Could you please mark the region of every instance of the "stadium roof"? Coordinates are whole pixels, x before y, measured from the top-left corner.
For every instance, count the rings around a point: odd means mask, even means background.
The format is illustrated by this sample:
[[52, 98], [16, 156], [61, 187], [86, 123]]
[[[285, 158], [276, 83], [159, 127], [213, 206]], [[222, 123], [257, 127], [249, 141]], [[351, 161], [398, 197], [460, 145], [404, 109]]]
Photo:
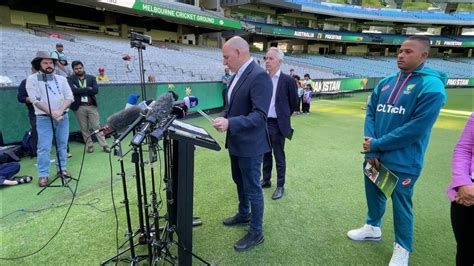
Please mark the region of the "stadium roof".
[[156, 0], [116, 0], [112, 1], [106, 0], [58, 0], [61, 2], [89, 7], [104, 11], [106, 10], [118, 13], [142, 17], [159, 17], [159, 18], [170, 22], [219, 30], [232, 29], [238, 29], [242, 28], [242, 24], [238, 21], [226, 18], [219, 13], [200, 9], [199, 7], [175, 2], [167, 2]]

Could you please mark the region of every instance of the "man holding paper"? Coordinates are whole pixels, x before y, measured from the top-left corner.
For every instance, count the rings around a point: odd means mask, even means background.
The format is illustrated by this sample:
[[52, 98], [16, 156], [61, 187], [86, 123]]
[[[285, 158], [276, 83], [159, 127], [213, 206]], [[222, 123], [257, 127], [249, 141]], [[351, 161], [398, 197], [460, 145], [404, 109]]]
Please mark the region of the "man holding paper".
[[222, 221], [226, 227], [249, 223], [248, 233], [233, 246], [236, 251], [246, 251], [264, 241], [263, 228], [264, 198], [260, 182], [262, 162], [264, 154], [270, 151], [270, 143], [266, 123], [267, 115], [272, 94], [272, 83], [268, 74], [258, 65], [254, 61], [250, 55], [248, 43], [242, 37], [236, 36], [228, 40], [224, 45], [222, 49], [224, 65], [230, 68], [232, 72], [236, 73], [231, 80], [225, 96], [226, 100], [225, 109], [218, 118], [214, 119], [213, 127], [220, 132], [226, 132], [226, 147], [229, 151], [233, 181], [236, 185], [239, 202], [237, 214]]
[[[399, 51], [397, 63], [400, 71], [380, 81], [374, 90], [370, 101], [367, 107], [364, 132], [363, 150], [365, 154], [366, 162], [377, 167], [381, 163], [399, 178], [398, 182], [392, 194], [395, 235], [393, 254], [389, 265], [408, 265], [409, 253], [413, 251], [413, 226], [414, 228], [412, 201], [414, 186], [421, 172], [425, 153], [429, 140], [431, 130], [446, 99], [445, 86], [447, 75], [429, 68], [424, 65], [430, 49], [430, 39], [424, 36], [411, 36], [404, 41]], [[365, 187], [368, 209], [366, 223], [363, 227], [347, 232], [348, 237], [353, 240], [380, 240], [382, 235], [380, 227], [385, 210], [387, 198], [384, 194], [369, 178], [365, 177]]]

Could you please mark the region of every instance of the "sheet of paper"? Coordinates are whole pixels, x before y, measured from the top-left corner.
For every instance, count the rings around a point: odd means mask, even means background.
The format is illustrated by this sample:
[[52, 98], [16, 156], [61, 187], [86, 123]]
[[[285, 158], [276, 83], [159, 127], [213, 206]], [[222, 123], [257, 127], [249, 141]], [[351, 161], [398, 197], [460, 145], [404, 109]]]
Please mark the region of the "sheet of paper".
[[208, 134], [204, 129], [188, 124], [181, 122], [177, 120], [174, 120], [172, 124], [173, 125], [181, 127], [189, 130], [192, 131], [202, 134], [207, 136]]
[[205, 118], [210, 122], [211, 122], [211, 125], [214, 121], [214, 119], [212, 118], [204, 112], [201, 110], [197, 110], [198, 113]]

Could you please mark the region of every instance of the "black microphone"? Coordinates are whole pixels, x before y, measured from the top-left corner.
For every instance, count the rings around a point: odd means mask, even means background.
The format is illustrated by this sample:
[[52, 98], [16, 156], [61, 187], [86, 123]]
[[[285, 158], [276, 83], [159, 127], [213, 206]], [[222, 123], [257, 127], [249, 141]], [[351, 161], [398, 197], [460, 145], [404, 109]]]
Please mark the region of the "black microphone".
[[39, 81], [48, 82], [46, 81], [51, 81], [55, 78], [53, 78], [53, 74], [43, 73], [44, 72], [39, 72], [37, 75], [37, 80]]
[[142, 125], [140, 131], [133, 137], [132, 142], [133, 145], [140, 145], [143, 141], [147, 133], [148, 133], [152, 130], [154, 126], [170, 114], [173, 108], [173, 95], [169, 93], [162, 94], [159, 99], [149, 105], [150, 110], [145, 117], [145, 121]]
[[125, 129], [137, 119], [141, 115], [143, 115], [141, 107], [137, 106], [133, 106], [129, 108], [116, 113], [110, 116], [106, 121], [106, 125], [99, 129], [95, 130], [92, 134], [96, 134], [102, 131], [104, 135], [112, 134], [111, 133], [123, 131]]

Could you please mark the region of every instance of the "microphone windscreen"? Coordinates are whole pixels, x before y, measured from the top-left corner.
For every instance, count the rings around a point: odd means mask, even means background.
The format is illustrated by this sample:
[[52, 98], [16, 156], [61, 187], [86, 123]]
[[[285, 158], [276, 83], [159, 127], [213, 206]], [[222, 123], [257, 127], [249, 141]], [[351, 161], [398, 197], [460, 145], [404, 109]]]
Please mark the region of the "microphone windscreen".
[[160, 121], [170, 113], [171, 113], [173, 106], [173, 95], [169, 93], [164, 93], [148, 107], [152, 109], [150, 110], [147, 115], [147, 119], [153, 120], [156, 121]]
[[121, 111], [112, 115], [107, 119], [106, 124], [107, 125], [114, 131], [119, 132], [125, 129], [131, 124], [141, 115], [142, 109], [138, 106], [133, 106], [129, 108]]

